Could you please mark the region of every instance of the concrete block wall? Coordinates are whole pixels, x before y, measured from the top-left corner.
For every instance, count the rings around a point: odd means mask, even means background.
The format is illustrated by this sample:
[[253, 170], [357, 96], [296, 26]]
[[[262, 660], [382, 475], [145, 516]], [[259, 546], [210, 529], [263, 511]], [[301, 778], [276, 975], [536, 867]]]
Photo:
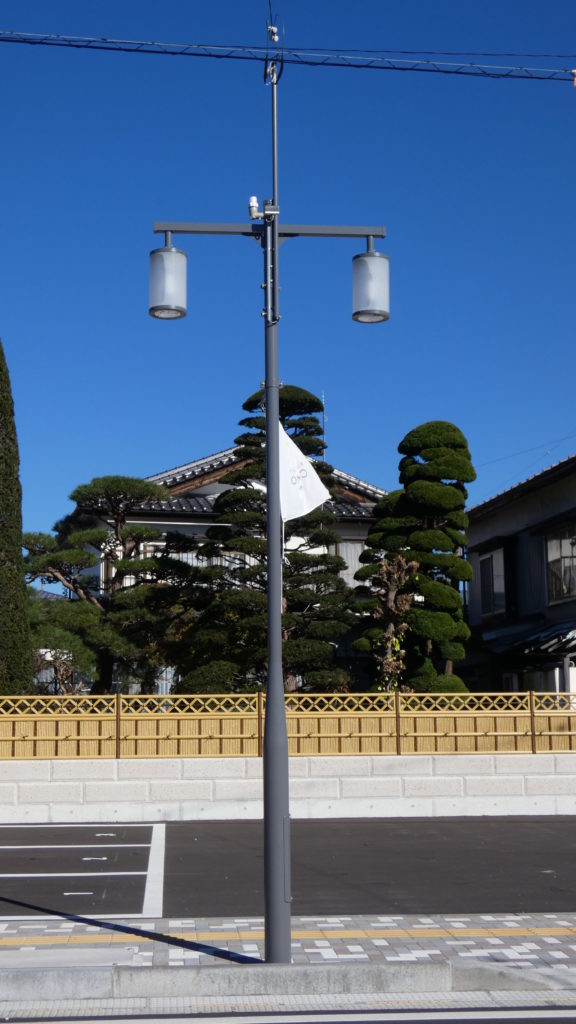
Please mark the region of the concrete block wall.
[[[576, 753], [532, 755], [508, 755], [309, 757], [291, 758], [291, 813], [293, 818], [524, 815], [576, 814]], [[201, 759], [72, 760], [0, 761], [0, 823], [83, 822], [124, 822], [174, 820], [257, 819], [262, 817], [262, 760], [255, 758], [209, 758]]]

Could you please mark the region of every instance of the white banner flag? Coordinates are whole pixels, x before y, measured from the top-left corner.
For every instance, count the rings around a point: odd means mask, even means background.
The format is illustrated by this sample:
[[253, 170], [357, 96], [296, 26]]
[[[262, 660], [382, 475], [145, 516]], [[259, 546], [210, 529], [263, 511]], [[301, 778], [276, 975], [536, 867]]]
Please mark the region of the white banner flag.
[[303, 516], [330, 499], [331, 495], [318, 476], [311, 463], [279, 423], [280, 468], [280, 495], [281, 517], [283, 522]]

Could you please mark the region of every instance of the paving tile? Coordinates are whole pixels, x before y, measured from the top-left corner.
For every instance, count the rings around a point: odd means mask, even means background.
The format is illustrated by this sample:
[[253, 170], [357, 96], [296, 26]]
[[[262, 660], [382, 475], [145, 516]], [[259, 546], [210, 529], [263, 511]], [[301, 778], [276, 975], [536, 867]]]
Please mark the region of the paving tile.
[[[442, 958], [487, 959], [520, 967], [535, 966], [576, 967], [576, 914], [421, 915], [311, 916], [293, 918], [293, 959], [295, 963], [359, 960], [409, 962]], [[134, 936], [100, 926], [53, 920], [40, 921], [0, 922], [0, 954], [10, 953], [9, 961], [27, 967], [33, 953], [35, 965], [77, 963], [130, 962], [135, 966], [196, 964], [200, 966], [218, 966], [228, 963], [227, 959], [201, 949], [174, 947], [138, 936], [138, 928], [156, 932], [159, 938], [171, 934], [227, 951], [264, 959], [263, 918], [170, 918], [163, 920], [113, 922], [135, 928]], [[295, 936], [302, 932], [303, 941]]]

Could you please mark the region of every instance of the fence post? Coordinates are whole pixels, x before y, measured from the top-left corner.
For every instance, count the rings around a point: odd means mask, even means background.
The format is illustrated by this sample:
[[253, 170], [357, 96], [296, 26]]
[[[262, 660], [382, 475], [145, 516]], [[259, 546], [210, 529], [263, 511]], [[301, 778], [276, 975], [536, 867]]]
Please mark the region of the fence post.
[[121, 755], [121, 695], [120, 691], [117, 691], [116, 696], [115, 719], [116, 730], [115, 743], [115, 755], [116, 759], [120, 759]]
[[397, 755], [401, 755], [402, 751], [401, 744], [401, 733], [400, 729], [401, 725], [400, 710], [400, 695], [398, 690], [394, 691], [395, 709], [396, 733], [396, 751]]
[[536, 729], [535, 714], [534, 691], [530, 689], [529, 694], [530, 710], [531, 732], [531, 736], [532, 754], [537, 754], [536, 743]]
[[263, 696], [262, 691], [258, 691], [257, 696], [257, 733], [258, 757], [263, 757]]

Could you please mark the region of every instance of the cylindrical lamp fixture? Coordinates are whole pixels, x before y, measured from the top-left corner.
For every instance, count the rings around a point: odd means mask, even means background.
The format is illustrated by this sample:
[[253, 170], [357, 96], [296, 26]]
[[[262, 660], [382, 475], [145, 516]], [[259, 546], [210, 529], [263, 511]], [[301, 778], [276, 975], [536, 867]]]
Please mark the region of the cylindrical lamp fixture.
[[169, 245], [153, 250], [150, 254], [150, 277], [149, 312], [151, 316], [163, 319], [172, 319], [183, 318], [186, 314], [187, 298], [187, 258], [185, 252]]
[[357, 255], [353, 259], [353, 320], [365, 323], [374, 323], [389, 320], [389, 261], [387, 255], [375, 251], [369, 238], [367, 252]]

